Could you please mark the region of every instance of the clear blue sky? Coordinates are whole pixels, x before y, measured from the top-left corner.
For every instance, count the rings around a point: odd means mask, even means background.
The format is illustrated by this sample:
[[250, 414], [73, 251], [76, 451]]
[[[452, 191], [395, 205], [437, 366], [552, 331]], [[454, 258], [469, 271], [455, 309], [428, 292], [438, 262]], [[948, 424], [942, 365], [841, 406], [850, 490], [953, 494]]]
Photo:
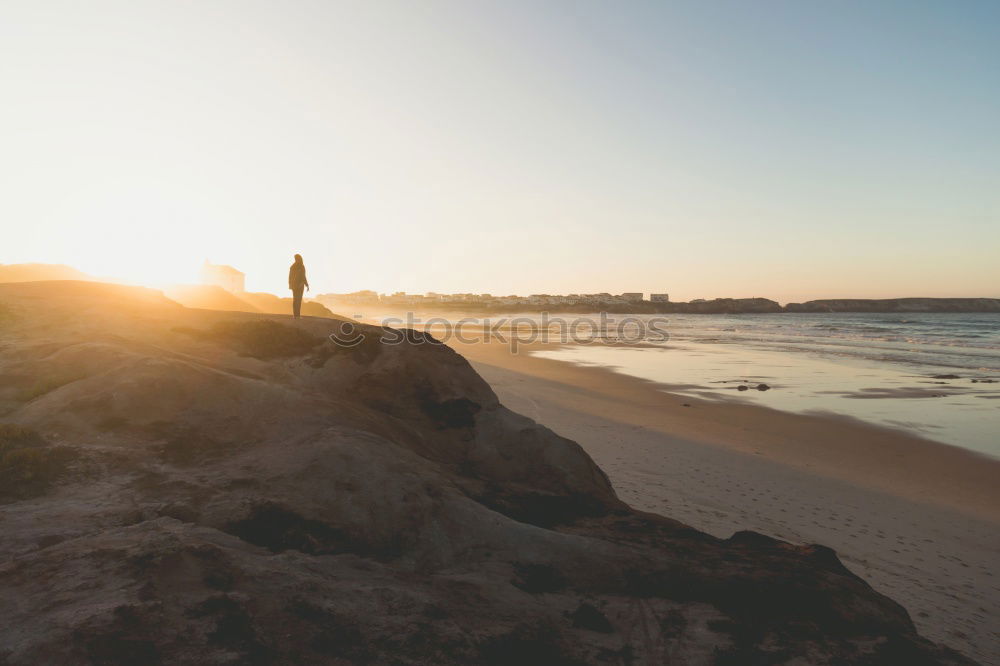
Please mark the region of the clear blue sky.
[[4, 226], [0, 262], [67, 262], [90, 272], [151, 283], [191, 280], [204, 257], [245, 270], [250, 288], [280, 292], [291, 253], [304, 253], [315, 290], [530, 292], [669, 291], [675, 299], [763, 295], [785, 301], [819, 297], [935, 295], [1000, 296], [1000, 3], [996, 2], [762, 2], [4, 2], [0, 7], [0, 217]]

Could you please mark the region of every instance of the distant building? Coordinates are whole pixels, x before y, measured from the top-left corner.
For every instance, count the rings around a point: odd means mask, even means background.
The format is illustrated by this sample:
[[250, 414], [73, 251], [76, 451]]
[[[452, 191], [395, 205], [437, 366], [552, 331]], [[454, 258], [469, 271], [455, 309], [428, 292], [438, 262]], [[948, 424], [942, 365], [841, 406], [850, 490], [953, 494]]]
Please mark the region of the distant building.
[[406, 304], [419, 304], [424, 303], [428, 300], [435, 300], [425, 297], [424, 295], [410, 294], [401, 291], [399, 292], [395, 292], [388, 296], [384, 295], [380, 298], [381, 302], [385, 304], [393, 304], [397, 305]]
[[643, 301], [643, 293], [626, 292], [626, 293], [621, 294], [621, 298], [626, 301], [631, 302], [639, 302]]
[[245, 274], [231, 266], [225, 265], [215, 265], [206, 260], [203, 265], [201, 271], [201, 280], [203, 284], [217, 286], [221, 287], [231, 292], [241, 292], [245, 291]]
[[669, 302], [669, 293], [650, 293], [650, 302]]

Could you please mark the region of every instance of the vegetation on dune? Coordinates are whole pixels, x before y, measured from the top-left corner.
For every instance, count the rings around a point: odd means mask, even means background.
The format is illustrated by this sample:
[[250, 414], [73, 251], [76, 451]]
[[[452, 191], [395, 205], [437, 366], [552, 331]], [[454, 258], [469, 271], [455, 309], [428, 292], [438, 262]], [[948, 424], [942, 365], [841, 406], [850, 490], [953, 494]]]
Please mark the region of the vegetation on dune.
[[82, 379], [85, 375], [78, 373], [70, 373], [68, 374], [58, 374], [50, 376], [39, 377], [29, 386], [21, 391], [17, 397], [23, 402], [28, 402], [69, 384]]
[[307, 355], [323, 342], [323, 339], [301, 329], [269, 320], [255, 320], [253, 321], [225, 321], [217, 323], [207, 330], [200, 330], [188, 328], [178, 328], [174, 330], [202, 339], [218, 341], [235, 348], [240, 354], [260, 359], [286, 358]]
[[35, 431], [13, 424], [0, 424], [0, 502], [27, 498], [43, 493], [63, 472], [69, 457], [68, 449], [58, 447], [46, 447], [43, 438]]
[[0, 302], [0, 328], [4, 327], [13, 321], [15, 317], [13, 310], [8, 306]]
[[149, 430], [163, 437], [163, 443], [158, 450], [161, 461], [180, 466], [197, 464], [218, 456], [222, 456], [236, 449], [237, 443], [222, 441], [205, 433], [194, 427], [163, 422], [150, 425]]

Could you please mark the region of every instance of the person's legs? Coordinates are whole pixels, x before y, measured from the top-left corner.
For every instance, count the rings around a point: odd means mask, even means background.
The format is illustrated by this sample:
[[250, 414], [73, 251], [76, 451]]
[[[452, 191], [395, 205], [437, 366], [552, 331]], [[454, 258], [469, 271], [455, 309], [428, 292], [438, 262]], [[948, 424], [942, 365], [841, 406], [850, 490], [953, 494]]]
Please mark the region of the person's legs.
[[301, 306], [303, 295], [304, 290], [304, 286], [293, 289], [293, 314], [296, 319], [300, 317]]

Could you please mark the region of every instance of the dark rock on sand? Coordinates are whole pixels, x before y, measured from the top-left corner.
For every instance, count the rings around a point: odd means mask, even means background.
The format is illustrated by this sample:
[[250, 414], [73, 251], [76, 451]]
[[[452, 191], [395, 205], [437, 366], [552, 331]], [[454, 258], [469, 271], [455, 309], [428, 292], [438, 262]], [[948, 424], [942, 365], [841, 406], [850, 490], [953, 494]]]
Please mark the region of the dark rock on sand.
[[904, 608], [866, 585], [823, 546], [790, 544], [747, 532], [723, 541], [661, 516], [633, 511], [617, 498], [607, 478], [578, 445], [507, 409], [463, 358], [447, 347], [414, 337], [413, 344], [382, 345], [380, 328], [357, 326], [366, 339], [354, 348], [337, 347], [326, 338], [334, 320], [186, 309], [153, 291], [79, 281], [0, 285], [0, 305], [9, 313], [0, 329], [0, 416], [21, 449], [69, 451], [46, 483], [4, 499], [0, 507], [0, 664], [664, 664], [969, 664], [968, 659], [918, 636]]

